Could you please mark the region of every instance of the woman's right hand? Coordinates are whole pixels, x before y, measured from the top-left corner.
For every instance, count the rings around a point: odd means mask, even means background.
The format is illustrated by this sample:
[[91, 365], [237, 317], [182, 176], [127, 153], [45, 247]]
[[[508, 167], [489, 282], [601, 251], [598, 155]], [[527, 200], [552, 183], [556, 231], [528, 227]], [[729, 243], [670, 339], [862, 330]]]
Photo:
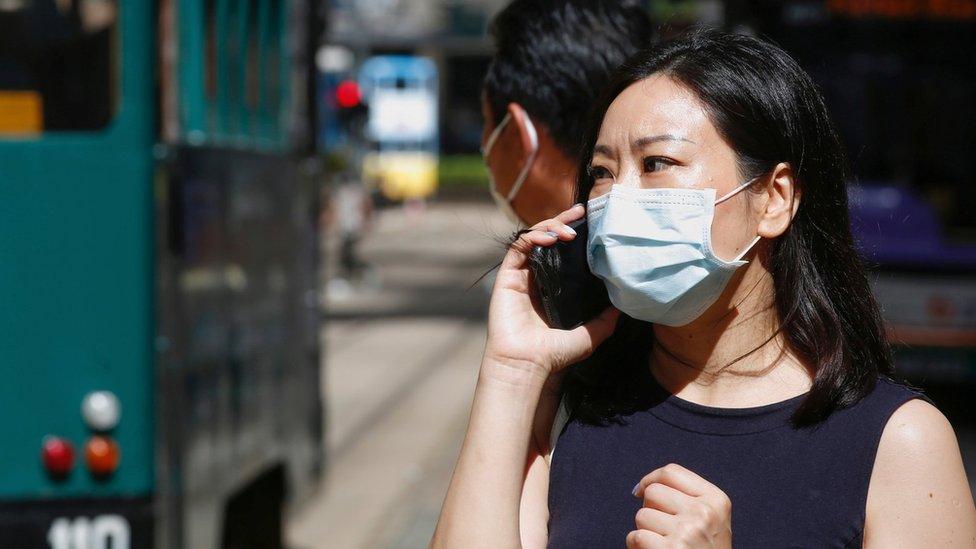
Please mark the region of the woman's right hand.
[[595, 348], [612, 334], [620, 311], [611, 306], [589, 322], [571, 330], [552, 329], [548, 326], [539, 309], [533, 302], [529, 258], [535, 245], [550, 246], [558, 240], [572, 240], [577, 235], [566, 223], [579, 219], [585, 212], [584, 206], [578, 204], [553, 218], [540, 222], [518, 238], [509, 248], [500, 266], [493, 288], [489, 307], [488, 332], [483, 370], [488, 368], [487, 374], [503, 376], [507, 380], [533, 380], [545, 383], [549, 375], [589, 356]]

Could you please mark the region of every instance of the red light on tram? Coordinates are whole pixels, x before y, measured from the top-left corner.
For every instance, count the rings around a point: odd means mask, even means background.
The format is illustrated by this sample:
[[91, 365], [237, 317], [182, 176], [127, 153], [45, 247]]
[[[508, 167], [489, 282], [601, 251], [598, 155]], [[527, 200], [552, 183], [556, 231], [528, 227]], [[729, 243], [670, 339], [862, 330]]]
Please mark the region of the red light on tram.
[[118, 467], [120, 459], [120, 452], [118, 444], [112, 439], [106, 436], [93, 436], [87, 442], [85, 446], [85, 456], [87, 465], [92, 474], [99, 476], [107, 476], [114, 472]]
[[355, 81], [347, 80], [340, 83], [336, 88], [335, 92], [337, 104], [343, 108], [353, 108], [360, 104], [362, 97], [359, 85]]
[[56, 436], [48, 436], [44, 438], [42, 445], [42, 461], [45, 468], [50, 475], [57, 478], [62, 478], [68, 475], [73, 467], [74, 463], [74, 451], [72, 445], [66, 440]]

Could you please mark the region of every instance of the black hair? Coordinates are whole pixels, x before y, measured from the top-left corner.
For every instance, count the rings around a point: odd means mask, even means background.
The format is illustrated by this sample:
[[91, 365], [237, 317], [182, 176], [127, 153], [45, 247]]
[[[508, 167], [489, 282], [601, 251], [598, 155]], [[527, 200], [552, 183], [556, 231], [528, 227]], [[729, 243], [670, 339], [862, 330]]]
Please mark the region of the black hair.
[[[697, 29], [656, 47], [639, 52], [622, 66], [594, 108], [579, 159], [577, 201], [585, 203], [594, 182], [587, 170], [602, 121], [612, 101], [627, 87], [654, 74], [666, 75], [693, 92], [704, 105], [711, 121], [736, 153], [743, 180], [770, 173], [779, 162], [790, 164], [801, 199], [796, 214], [786, 232], [761, 249], [763, 263], [769, 266], [774, 284], [774, 306], [780, 322], [779, 329], [788, 347], [815, 373], [811, 390], [792, 417], [793, 426], [811, 425], [827, 417], [834, 410], [852, 405], [872, 390], [879, 374], [890, 376], [893, 370], [882, 318], [854, 244], [850, 228], [846, 187], [847, 171], [843, 149], [820, 93], [807, 73], [782, 48], [758, 38], [710, 29]], [[572, 366], [562, 385], [572, 414], [586, 423], [603, 423], [637, 410], [647, 383], [653, 339], [652, 325], [621, 314], [615, 333], [586, 361]]]
[[484, 80], [484, 89], [496, 125], [502, 120], [510, 102], [519, 103], [534, 121], [545, 126], [559, 148], [572, 159], [576, 157], [589, 110], [616, 68], [633, 53], [650, 44], [653, 33], [648, 13], [639, 0], [514, 0], [493, 19], [488, 29], [495, 42], [495, 53]]

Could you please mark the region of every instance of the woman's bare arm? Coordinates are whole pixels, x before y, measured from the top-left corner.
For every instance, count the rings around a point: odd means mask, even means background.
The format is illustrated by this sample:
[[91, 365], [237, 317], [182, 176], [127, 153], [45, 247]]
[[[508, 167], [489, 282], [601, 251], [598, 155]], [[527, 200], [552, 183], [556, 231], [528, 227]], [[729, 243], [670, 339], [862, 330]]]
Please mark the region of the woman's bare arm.
[[549, 329], [531, 300], [528, 256], [535, 245], [549, 246], [558, 239], [572, 240], [576, 234], [564, 224], [583, 215], [583, 206], [576, 206], [552, 219], [542, 222], [512, 245], [502, 262], [495, 283], [489, 308], [487, 344], [476, 387], [467, 431], [430, 546], [436, 548], [521, 548], [524, 530], [527, 545], [536, 545], [545, 526], [545, 496], [538, 491], [547, 485], [548, 473], [536, 462], [544, 455], [534, 443], [543, 420], [536, 417], [542, 399], [547, 416], [551, 400], [542, 398], [547, 380], [567, 365], [583, 359], [613, 332], [619, 312], [611, 308], [586, 324], [572, 330]]
[[498, 548], [520, 548], [519, 509], [536, 404], [544, 381], [524, 372], [517, 366], [485, 363], [479, 376], [467, 431], [432, 542], [431, 547]]
[[956, 438], [951, 424], [939, 410], [924, 400], [913, 399], [900, 406], [891, 416], [883, 432], [869, 486], [863, 547], [873, 548], [930, 547], [976, 548], [976, 509]]
[[548, 543], [548, 523], [549, 517], [548, 496], [550, 464], [546, 456], [550, 453], [551, 435], [561, 397], [561, 386], [565, 370], [550, 375], [542, 391], [534, 420], [533, 435], [528, 452], [525, 478], [523, 482], [519, 516], [519, 526], [522, 545], [524, 549], [544, 549]]
[[548, 523], [549, 513], [547, 499], [548, 495], [549, 465], [543, 453], [530, 449], [529, 453], [525, 479], [523, 483], [521, 502], [519, 512], [519, 525], [522, 549], [544, 549], [548, 543]]

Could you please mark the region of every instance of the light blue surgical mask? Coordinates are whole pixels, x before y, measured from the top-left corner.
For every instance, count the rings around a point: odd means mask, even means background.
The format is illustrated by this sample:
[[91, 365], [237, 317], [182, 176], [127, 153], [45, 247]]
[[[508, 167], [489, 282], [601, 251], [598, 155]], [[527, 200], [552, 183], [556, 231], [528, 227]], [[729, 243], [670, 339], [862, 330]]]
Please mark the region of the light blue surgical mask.
[[683, 326], [696, 319], [718, 299], [736, 270], [749, 262], [740, 259], [760, 240], [759, 235], [733, 260], [725, 261], [715, 256], [711, 242], [711, 229], [715, 206], [737, 194], [753, 183], [753, 178], [719, 199], [715, 199], [715, 189], [644, 189], [614, 184], [608, 193], [587, 202], [588, 233], [587, 258], [591, 271], [605, 282], [612, 304], [624, 313], [637, 319], [669, 326]]

